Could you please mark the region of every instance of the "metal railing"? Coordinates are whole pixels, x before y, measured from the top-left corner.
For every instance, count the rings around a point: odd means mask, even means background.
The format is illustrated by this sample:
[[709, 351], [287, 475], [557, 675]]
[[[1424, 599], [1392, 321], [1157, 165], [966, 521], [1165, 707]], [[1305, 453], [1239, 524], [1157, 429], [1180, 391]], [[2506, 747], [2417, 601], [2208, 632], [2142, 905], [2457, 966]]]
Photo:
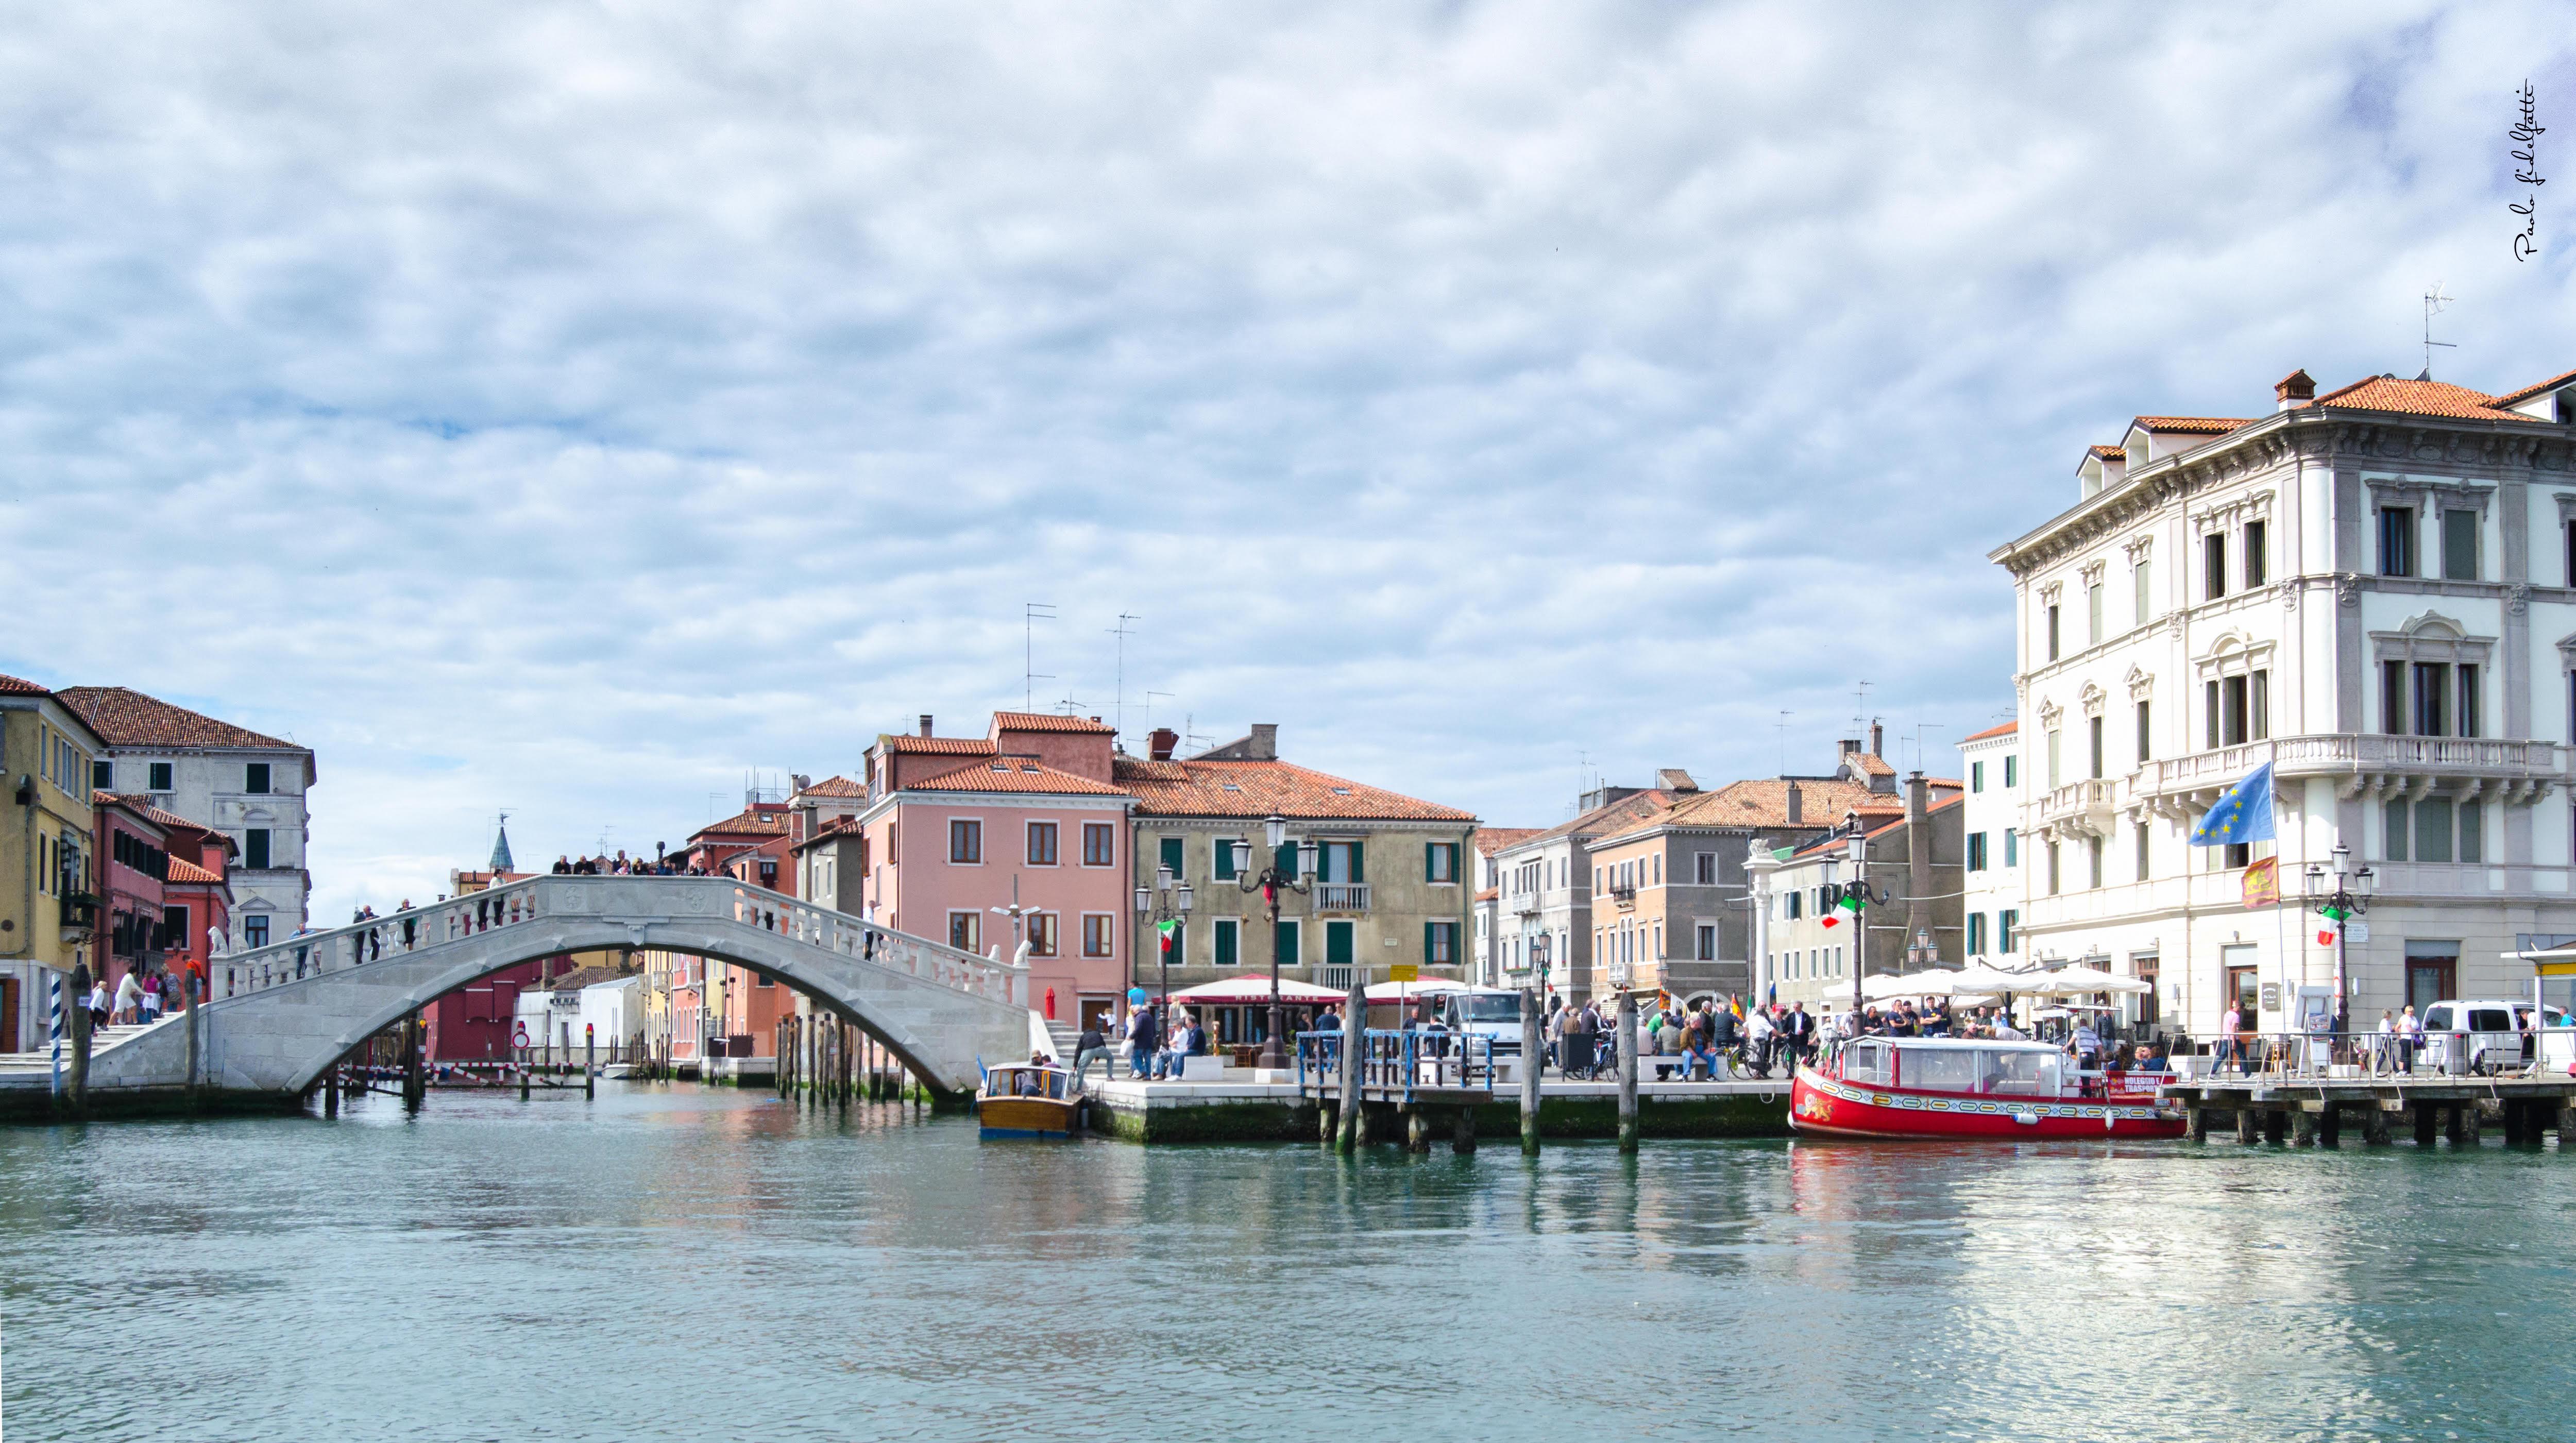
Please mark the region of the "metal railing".
[[1314, 890], [1316, 911], [1367, 911], [1370, 906], [1370, 885], [1363, 883], [1317, 883]]
[[[780, 933], [786, 939], [962, 992], [1026, 1007], [1026, 966], [983, 957], [723, 877], [650, 876], [582, 877], [547, 875], [210, 959], [210, 995], [218, 1002], [397, 957], [434, 951], [496, 929], [586, 919], [724, 922]], [[644, 906], [627, 904], [641, 887]]]
[[[1422, 1090], [1491, 1090], [1494, 1084], [1492, 1039], [1477, 1034], [1421, 1029], [1369, 1029], [1364, 1032], [1360, 1069], [1360, 1088], [1393, 1094], [1397, 1100], [1409, 1102]], [[1308, 1031], [1295, 1036], [1299, 1091], [1340, 1084], [1344, 1034], [1338, 1031]]]
[[2340, 1032], [2249, 1032], [2193, 1035], [2177, 1043], [2172, 1061], [2177, 1080], [2283, 1079], [2303, 1080], [2431, 1079], [2466, 1076], [2564, 1075], [2576, 1061], [2576, 1027], [2502, 1031]]

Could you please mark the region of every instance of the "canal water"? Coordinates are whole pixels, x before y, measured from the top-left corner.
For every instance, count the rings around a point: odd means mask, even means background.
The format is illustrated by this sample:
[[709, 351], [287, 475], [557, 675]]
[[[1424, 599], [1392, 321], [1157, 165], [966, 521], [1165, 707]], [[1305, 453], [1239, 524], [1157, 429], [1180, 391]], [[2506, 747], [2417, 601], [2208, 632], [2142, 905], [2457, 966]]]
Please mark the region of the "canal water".
[[610, 1083], [597, 1098], [437, 1093], [418, 1119], [371, 1098], [336, 1123], [294, 1118], [0, 1129], [0, 1239], [6, 1246], [0, 1421], [10, 1439], [949, 1439], [1773, 1439], [2556, 1439], [2576, 1436], [2576, 1160], [2546, 1149], [2292, 1151], [2212, 1145], [1902, 1146], [1652, 1142], [1633, 1160], [1602, 1144], [1412, 1156], [1388, 1148], [1348, 1161], [1309, 1147], [979, 1143], [972, 1120], [865, 1107], [824, 1115], [738, 1091]]

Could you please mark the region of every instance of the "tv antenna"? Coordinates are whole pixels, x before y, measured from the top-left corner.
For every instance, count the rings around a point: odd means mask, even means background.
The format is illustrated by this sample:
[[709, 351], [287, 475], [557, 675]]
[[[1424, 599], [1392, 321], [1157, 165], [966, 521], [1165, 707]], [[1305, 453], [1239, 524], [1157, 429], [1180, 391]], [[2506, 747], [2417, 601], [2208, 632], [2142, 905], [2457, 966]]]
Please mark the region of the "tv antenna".
[[1786, 708], [1777, 712], [1780, 719], [1775, 725], [1779, 733], [1780, 749], [1780, 758], [1779, 775], [1786, 777], [1785, 750], [1785, 733], [1788, 719], [1794, 713]]
[[1033, 629], [1035, 619], [1056, 620], [1054, 604], [1026, 602], [1024, 606], [1024, 710], [1033, 711], [1034, 679], [1056, 679], [1050, 675], [1042, 678], [1033, 672]]
[[1867, 722], [1866, 692], [1871, 683], [1863, 679], [1856, 686], [1856, 713], [1853, 720], [1854, 735], [1865, 739]]
[[1116, 689], [1113, 708], [1115, 728], [1113, 746], [1123, 738], [1123, 650], [1125, 637], [1128, 633], [1127, 623], [1142, 618], [1121, 612], [1117, 618], [1118, 625], [1109, 630], [1117, 639], [1117, 656]]
[[2419, 379], [2428, 381], [2432, 379], [2430, 351], [2436, 347], [2455, 348], [2453, 343], [2433, 341], [2430, 331], [2431, 319], [2454, 303], [2455, 299], [2444, 294], [2444, 284], [2437, 280], [2423, 297], [2424, 313], [2424, 369]]
[[1167, 699], [1173, 699], [1174, 694], [1148, 690], [1144, 695], [1147, 728], [1150, 734], [1152, 727], [1151, 719], [1154, 699], [1158, 698]]

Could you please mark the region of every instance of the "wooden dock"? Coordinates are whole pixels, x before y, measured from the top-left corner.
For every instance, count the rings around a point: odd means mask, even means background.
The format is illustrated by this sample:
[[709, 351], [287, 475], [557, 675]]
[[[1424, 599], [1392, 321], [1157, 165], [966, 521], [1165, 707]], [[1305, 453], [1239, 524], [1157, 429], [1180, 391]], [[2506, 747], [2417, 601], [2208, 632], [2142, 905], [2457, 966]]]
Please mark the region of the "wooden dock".
[[2416, 1143], [2431, 1146], [2439, 1136], [2460, 1144], [2479, 1141], [2485, 1118], [2496, 1118], [2509, 1144], [2537, 1143], [2551, 1130], [2558, 1131], [2563, 1148], [2576, 1133], [2576, 1077], [2397, 1074], [2378, 1076], [2258, 1076], [2190, 1079], [2160, 1089], [2162, 1102], [2185, 1110], [2191, 1139], [2204, 1140], [2221, 1119], [2245, 1142], [2264, 1140], [2303, 1146], [2338, 1146], [2346, 1123], [2356, 1123], [2366, 1144], [2386, 1145], [2401, 1122], [2410, 1126]]

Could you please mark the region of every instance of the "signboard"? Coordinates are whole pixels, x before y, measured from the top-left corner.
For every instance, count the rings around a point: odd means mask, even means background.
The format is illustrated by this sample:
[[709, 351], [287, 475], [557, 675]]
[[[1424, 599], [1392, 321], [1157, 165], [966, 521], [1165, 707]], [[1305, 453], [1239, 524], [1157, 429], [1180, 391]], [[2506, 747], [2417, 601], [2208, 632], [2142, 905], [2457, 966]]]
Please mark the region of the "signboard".
[[2363, 944], [2369, 942], [2370, 938], [2369, 926], [2366, 922], [2352, 921], [2344, 924], [2345, 937], [2348, 944]]
[[1398, 983], [1411, 983], [1419, 980], [1419, 966], [1415, 964], [1390, 964], [1388, 981]]
[[2259, 1007], [2262, 1012], [2274, 1012], [2279, 1010], [2281, 1005], [2280, 984], [2273, 982], [2261, 983]]
[[2280, 899], [2278, 865], [2277, 858], [2265, 858], [2251, 863], [2242, 872], [2242, 905], [2248, 909], [2278, 906]]
[[525, 1022], [521, 1020], [514, 1027], [512, 1046], [519, 1048], [525, 1048], [530, 1045], [529, 1036]]

